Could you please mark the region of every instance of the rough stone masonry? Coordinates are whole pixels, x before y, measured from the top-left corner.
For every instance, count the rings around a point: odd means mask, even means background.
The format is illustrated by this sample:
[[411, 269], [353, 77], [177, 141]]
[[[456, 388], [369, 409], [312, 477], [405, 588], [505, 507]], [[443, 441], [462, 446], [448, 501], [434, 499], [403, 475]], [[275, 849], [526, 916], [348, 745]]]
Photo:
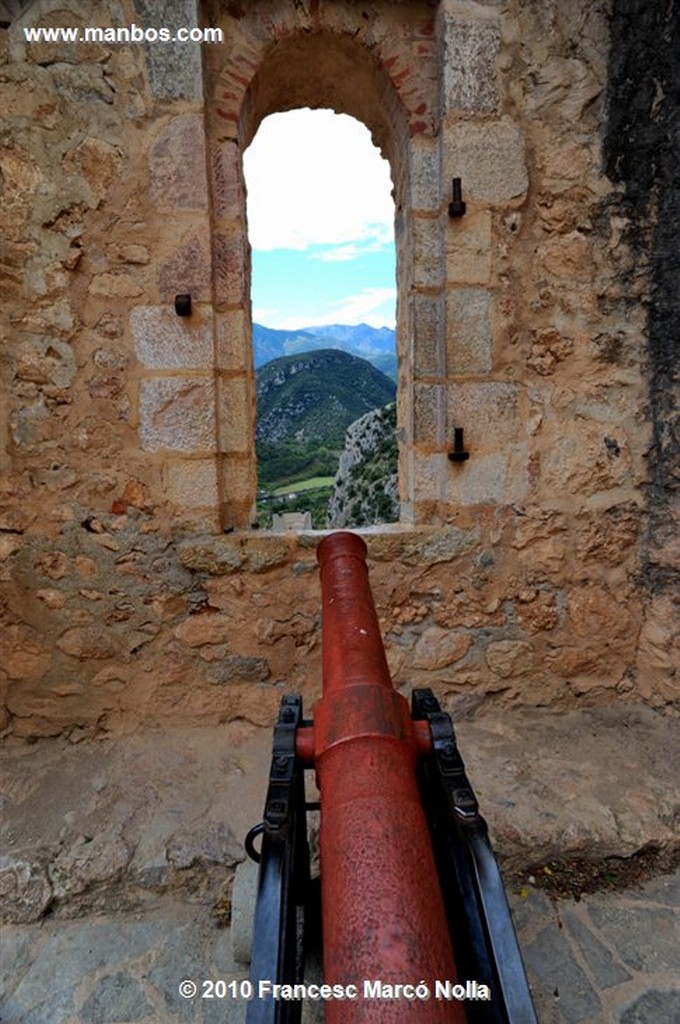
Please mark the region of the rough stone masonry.
[[[2, 287], [1, 574], [0, 686], [3, 728], [21, 741], [119, 736], [146, 727], [197, 727], [240, 719], [266, 727], [286, 690], [303, 693], [309, 704], [319, 691], [319, 598], [313, 534], [276, 536], [251, 529], [256, 483], [248, 250], [242, 154], [267, 113], [304, 105], [328, 107], [363, 119], [392, 166], [396, 209], [401, 523], [368, 536], [373, 586], [396, 685], [429, 685], [458, 716], [521, 705], [565, 709], [627, 702], [669, 710], [678, 700], [676, 411], [678, 201], [674, 173], [678, 142], [678, 12], [670, 0], [414, 0], [407, 2], [344, 0], [106, 0], [15, 3], [0, 32]], [[224, 42], [202, 46], [25, 41], [26, 26], [130, 25], [219, 25]], [[452, 177], [461, 177], [467, 215], [452, 221], [447, 213]], [[446, 457], [461, 425], [471, 459], [458, 465]], [[189, 292], [194, 303], [191, 318], [175, 316], [174, 295]]]

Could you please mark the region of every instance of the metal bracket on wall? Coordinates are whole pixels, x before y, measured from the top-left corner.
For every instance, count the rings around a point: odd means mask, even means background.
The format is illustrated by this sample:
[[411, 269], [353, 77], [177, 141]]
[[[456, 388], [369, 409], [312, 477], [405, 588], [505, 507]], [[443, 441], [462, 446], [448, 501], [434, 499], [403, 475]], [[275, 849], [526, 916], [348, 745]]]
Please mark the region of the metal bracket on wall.
[[190, 294], [179, 294], [175, 296], [174, 305], [176, 314], [181, 317], [190, 317], [192, 310], [192, 299]]
[[464, 430], [461, 426], [454, 428], [454, 441], [453, 450], [448, 453], [449, 460], [455, 462], [462, 462], [469, 459], [470, 453], [464, 448]]
[[460, 218], [466, 213], [466, 205], [462, 198], [462, 179], [455, 176], [452, 180], [452, 202], [449, 204], [448, 211], [450, 218]]

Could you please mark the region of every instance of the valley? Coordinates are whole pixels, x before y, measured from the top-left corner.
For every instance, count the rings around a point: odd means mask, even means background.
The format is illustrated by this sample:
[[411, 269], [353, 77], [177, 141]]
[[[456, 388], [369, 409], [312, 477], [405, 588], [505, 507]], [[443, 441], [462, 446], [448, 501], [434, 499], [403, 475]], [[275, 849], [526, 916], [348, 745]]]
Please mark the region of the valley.
[[[335, 346], [336, 336], [313, 334], [326, 328], [279, 331], [254, 325], [257, 402], [258, 515], [261, 528], [271, 528], [273, 514], [310, 511], [315, 530], [329, 526], [329, 504], [339, 525], [364, 525], [370, 521], [390, 521], [398, 517], [396, 494], [395, 380], [376, 367], [375, 360], [389, 366], [393, 356], [394, 333], [385, 328], [378, 330], [366, 326], [332, 328], [345, 346], [371, 353], [372, 361]], [[311, 349], [266, 359], [267, 354], [304, 345], [309, 338], [315, 343]], [[363, 442], [357, 446], [357, 424], [367, 423], [359, 431]]]

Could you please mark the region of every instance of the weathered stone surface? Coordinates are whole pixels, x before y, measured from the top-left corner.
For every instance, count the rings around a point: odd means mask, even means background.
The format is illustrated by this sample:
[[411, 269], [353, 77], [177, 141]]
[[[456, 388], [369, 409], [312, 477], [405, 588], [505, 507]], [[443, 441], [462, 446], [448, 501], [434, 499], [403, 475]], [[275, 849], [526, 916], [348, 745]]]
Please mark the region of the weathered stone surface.
[[233, 620], [225, 615], [211, 612], [192, 616], [180, 623], [175, 629], [174, 634], [176, 638], [191, 647], [196, 647], [205, 644], [224, 644], [229, 642], [233, 632]]
[[525, 146], [522, 133], [517, 124], [508, 118], [495, 121], [456, 123], [447, 140], [445, 156], [446, 178], [460, 177], [464, 183], [466, 197], [485, 203], [496, 204], [522, 199], [526, 194], [529, 184], [525, 158]]
[[168, 449], [181, 451], [204, 450], [213, 450], [216, 444], [215, 423], [215, 403], [214, 386], [211, 380], [188, 378], [162, 378], [144, 381], [140, 393], [140, 435], [143, 449], [150, 451]]
[[230, 371], [240, 370], [247, 363], [247, 356], [252, 343], [250, 332], [247, 326], [244, 310], [234, 310], [220, 314], [216, 318], [215, 328], [216, 342], [216, 364], [218, 369]]
[[580, 232], [573, 231], [565, 235], [558, 235], [545, 243], [538, 249], [539, 274], [547, 271], [555, 277], [574, 281], [580, 283], [585, 283], [593, 280], [594, 268], [591, 241]]
[[439, 210], [439, 147], [435, 141], [428, 138], [420, 138], [415, 140], [410, 152], [411, 165], [410, 170], [411, 202], [414, 209], [419, 210]]
[[439, 296], [434, 298], [427, 295], [415, 294], [411, 300], [412, 305], [414, 365], [414, 376], [417, 381], [421, 377], [442, 375], [444, 368], [445, 339], [443, 336], [442, 325], [444, 321], [444, 296]]
[[95, 296], [121, 298], [136, 298], [143, 294], [143, 288], [131, 275], [122, 273], [109, 273], [95, 274], [89, 288], [89, 293]]
[[567, 358], [573, 351], [573, 340], [562, 336], [552, 328], [538, 332], [533, 341], [531, 353], [527, 362], [531, 369], [542, 376], [549, 376], [553, 374], [557, 365]]
[[447, 294], [446, 304], [447, 310], [447, 371], [451, 376], [486, 375], [492, 369], [492, 343], [489, 310], [490, 295], [487, 291], [479, 289], [458, 289]]
[[450, 384], [447, 389], [448, 423], [465, 426], [466, 443], [475, 445], [476, 452], [484, 452], [498, 447], [501, 442], [504, 449], [508, 444], [521, 439], [523, 426], [520, 414], [520, 390], [517, 385], [500, 381], [495, 382]]
[[447, 246], [447, 283], [452, 284], [487, 285], [490, 279], [492, 260], [492, 248], [491, 244], [492, 230], [491, 214], [488, 210], [466, 212], [465, 216], [456, 221], [455, 228], [448, 233], [446, 242]]
[[[201, 47], [195, 42], [178, 42], [164, 45], [152, 40], [144, 44], [150, 85], [153, 95], [161, 100], [199, 100], [202, 95], [201, 64]], [[142, 24], [147, 28], [166, 28], [175, 34], [179, 28], [196, 26], [196, 6], [193, 0], [135, 0], [135, 8]]]
[[205, 227], [186, 236], [172, 254], [165, 259], [159, 267], [158, 284], [161, 300], [170, 303], [174, 301], [175, 295], [189, 293], [194, 301], [211, 302], [211, 259], [210, 244]]
[[59, 649], [71, 657], [81, 659], [106, 659], [118, 656], [121, 652], [121, 644], [113, 635], [97, 626], [83, 626], [66, 631], [57, 642]]
[[84, 177], [91, 191], [92, 197], [91, 203], [95, 207], [105, 198], [112, 184], [121, 172], [122, 161], [120, 151], [115, 147], [97, 138], [87, 137], [79, 142], [77, 146], [66, 153], [64, 157], [64, 162], [66, 166]]
[[461, 110], [478, 114], [487, 114], [497, 110], [498, 104], [495, 62], [498, 55], [500, 44], [499, 30], [497, 24], [482, 21], [472, 22], [449, 16], [444, 19], [444, 100], [445, 112]]
[[95, 835], [82, 836], [71, 846], [58, 854], [49, 866], [48, 872], [54, 898], [62, 901], [67, 900], [102, 885], [110, 885], [120, 880], [131, 858], [131, 851], [121, 836], [114, 831], [113, 834], [101, 832]]
[[17, 625], [9, 625], [0, 632], [0, 662], [4, 671], [10, 679], [21, 680], [38, 680], [45, 674], [49, 667], [51, 659], [48, 649], [38, 633], [28, 628]]
[[418, 217], [413, 220], [413, 238], [412, 242], [415, 262], [415, 272], [414, 277], [416, 286], [427, 288], [441, 287], [445, 281], [444, 239], [441, 218], [425, 217]]
[[[204, 123], [201, 114], [182, 114], [169, 121], [163, 128], [149, 155], [150, 195], [153, 204], [164, 209], [204, 209], [207, 204], [206, 159]], [[158, 51], [164, 47], [155, 47]]]
[[221, 452], [247, 452], [252, 449], [253, 419], [250, 397], [253, 389], [251, 382], [244, 375], [237, 377], [218, 378], [216, 383], [217, 399], [220, 412], [218, 419], [218, 445]]
[[168, 469], [168, 486], [170, 498], [174, 505], [186, 508], [200, 508], [215, 509], [218, 503], [217, 472], [214, 459], [208, 460], [187, 460], [171, 464]]
[[615, 427], [611, 434], [607, 433], [606, 425], [584, 423], [577, 421], [565, 426], [561, 436], [544, 455], [542, 462], [543, 482], [552, 489], [566, 484], [572, 493], [588, 496], [601, 492], [606, 492], [622, 486], [629, 480], [631, 457], [627, 441]]
[[146, 1020], [155, 1015], [154, 1009], [146, 997], [140, 984], [122, 972], [103, 976], [98, 982], [94, 990], [84, 1002], [81, 1011], [83, 1018], [94, 1023], [107, 1021], [116, 1024], [133, 1020]]
[[485, 654], [486, 662], [493, 673], [505, 679], [525, 675], [530, 671], [532, 664], [532, 650], [530, 645], [521, 641], [501, 640], [490, 643], [487, 647]]
[[177, 868], [186, 869], [197, 865], [216, 864], [233, 866], [243, 859], [243, 848], [229, 827], [222, 822], [204, 824], [196, 828], [182, 830], [175, 833], [168, 843], [167, 850], [168, 862]]
[[131, 311], [130, 322], [138, 358], [145, 367], [164, 370], [191, 369], [210, 369], [213, 364], [212, 318], [209, 311], [201, 311], [190, 318], [180, 318], [168, 307], [147, 307], [139, 306]]
[[1, 916], [2, 920], [20, 923], [40, 920], [52, 900], [52, 891], [46, 874], [45, 865], [33, 860], [26, 860], [8, 855], [0, 857], [0, 890], [2, 909]]
[[678, 681], [678, 667], [680, 663], [680, 630], [677, 625], [678, 613], [677, 602], [671, 594], [657, 594], [647, 608], [639, 639], [639, 645], [637, 658], [638, 678], [638, 686], [643, 697], [655, 704], [671, 703], [677, 699]]
[[471, 638], [468, 634], [453, 632], [436, 627], [429, 627], [421, 635], [416, 645], [413, 663], [414, 667], [419, 669], [436, 670], [441, 669], [457, 661], [465, 655], [471, 644]]

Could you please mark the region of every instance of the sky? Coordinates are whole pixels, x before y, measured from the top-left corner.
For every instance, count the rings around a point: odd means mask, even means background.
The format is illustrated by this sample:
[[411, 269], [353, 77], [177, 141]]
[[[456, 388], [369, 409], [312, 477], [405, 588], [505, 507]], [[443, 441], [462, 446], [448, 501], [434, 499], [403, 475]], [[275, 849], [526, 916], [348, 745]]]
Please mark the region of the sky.
[[367, 323], [375, 327], [394, 327], [396, 295], [394, 240], [394, 208], [389, 165], [373, 145], [368, 128], [353, 118], [326, 110], [299, 110], [267, 116], [244, 155], [249, 238], [252, 249], [252, 304], [254, 321], [270, 328], [291, 329], [307, 326]]

